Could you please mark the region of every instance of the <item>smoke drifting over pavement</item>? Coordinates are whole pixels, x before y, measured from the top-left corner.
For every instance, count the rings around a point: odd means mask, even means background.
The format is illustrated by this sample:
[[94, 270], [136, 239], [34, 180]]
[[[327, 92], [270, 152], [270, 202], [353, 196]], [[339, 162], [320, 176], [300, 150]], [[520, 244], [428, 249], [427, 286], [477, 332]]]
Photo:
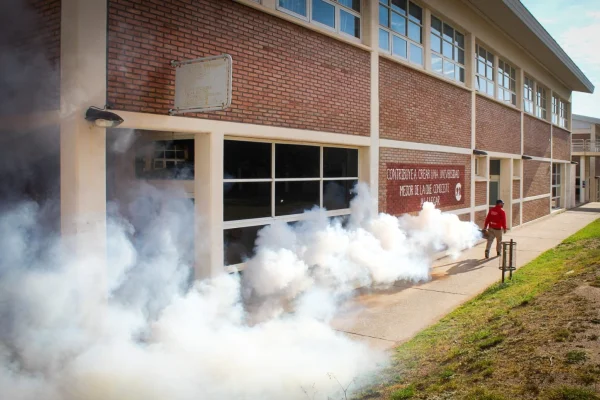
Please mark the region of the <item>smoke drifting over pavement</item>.
[[[456, 216], [441, 213], [428, 204], [418, 216], [396, 217], [372, 213], [368, 189], [361, 185], [352, 204], [353, 212], [345, 228], [339, 220], [328, 221], [322, 210], [313, 210], [305, 221], [295, 225], [275, 224], [260, 232], [256, 257], [250, 261], [242, 279], [226, 274], [211, 280], [189, 282], [190, 266], [183, 255], [179, 237], [182, 227], [189, 223], [193, 209], [163, 197], [163, 207], [142, 209], [149, 224], [133, 242], [133, 227], [126, 222], [113, 217], [109, 224], [109, 261], [106, 272], [108, 300], [91, 296], [97, 274], [105, 272], [103, 264], [91, 257], [74, 258], [62, 251], [61, 241], [36, 237], [38, 209], [34, 202], [23, 203], [0, 215], [0, 318], [0, 387], [2, 398], [13, 399], [212, 399], [234, 398], [253, 399], [307, 398], [302, 389], [316, 390], [316, 398], [339, 398], [340, 385], [329, 374], [345, 385], [355, 380], [350, 389], [355, 389], [385, 363], [386, 356], [331, 329], [327, 323], [339, 305], [357, 286], [388, 285], [397, 280], [421, 281], [428, 279], [431, 255], [438, 250], [458, 251], [474, 243], [478, 230], [470, 223], [460, 222]], [[41, 240], [47, 245], [37, 252]]]

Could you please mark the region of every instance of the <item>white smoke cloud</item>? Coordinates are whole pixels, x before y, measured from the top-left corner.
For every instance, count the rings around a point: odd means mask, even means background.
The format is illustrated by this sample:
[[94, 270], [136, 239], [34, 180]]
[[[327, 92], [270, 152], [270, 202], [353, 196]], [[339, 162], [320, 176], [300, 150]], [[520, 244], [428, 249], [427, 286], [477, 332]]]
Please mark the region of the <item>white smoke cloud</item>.
[[[91, 400], [302, 399], [316, 391], [315, 399], [342, 398], [340, 383], [354, 391], [387, 362], [384, 354], [335, 331], [328, 324], [342, 301], [358, 286], [389, 285], [397, 280], [422, 281], [428, 279], [432, 254], [443, 249], [455, 253], [475, 243], [478, 233], [476, 226], [426, 205], [419, 216], [396, 217], [374, 213], [367, 187], [359, 184], [348, 222], [328, 220], [323, 210], [311, 210], [305, 221], [292, 226], [279, 222], [260, 231], [255, 258], [250, 260], [242, 278], [225, 274], [211, 280], [190, 282], [191, 261], [184, 256], [190, 244], [182, 240], [182, 231], [189, 230], [194, 207], [148, 188], [139, 198], [159, 197], [159, 207], [140, 200], [130, 207], [136, 218], [149, 221], [138, 233], [127, 221], [111, 216], [108, 232], [109, 259], [107, 267], [92, 254], [75, 257], [65, 252], [60, 242], [36, 238], [37, 208], [34, 203], [24, 203], [0, 215], [0, 398], [5, 399]], [[98, 289], [98, 282], [105, 282], [105, 297]]]

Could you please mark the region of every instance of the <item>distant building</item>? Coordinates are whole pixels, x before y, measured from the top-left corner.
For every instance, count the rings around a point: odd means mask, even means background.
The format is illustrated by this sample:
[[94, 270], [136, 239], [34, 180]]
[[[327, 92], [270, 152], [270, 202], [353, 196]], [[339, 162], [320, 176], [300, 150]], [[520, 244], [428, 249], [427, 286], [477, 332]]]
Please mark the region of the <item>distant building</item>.
[[573, 124], [572, 131], [572, 160], [577, 163], [576, 170], [576, 191], [575, 189], [576, 202], [580, 203], [600, 201], [600, 119], [579, 115], [572, 115]]

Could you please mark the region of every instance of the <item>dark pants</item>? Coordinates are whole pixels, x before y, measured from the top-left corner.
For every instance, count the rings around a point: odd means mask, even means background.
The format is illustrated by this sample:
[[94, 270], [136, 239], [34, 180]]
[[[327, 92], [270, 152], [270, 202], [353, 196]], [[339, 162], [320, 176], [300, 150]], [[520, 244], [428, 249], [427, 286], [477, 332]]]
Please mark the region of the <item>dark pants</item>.
[[489, 252], [493, 242], [495, 238], [496, 240], [496, 249], [497, 253], [501, 253], [501, 246], [503, 231], [502, 229], [497, 229], [489, 228], [488, 231], [488, 235], [486, 248], [486, 252], [490, 253]]

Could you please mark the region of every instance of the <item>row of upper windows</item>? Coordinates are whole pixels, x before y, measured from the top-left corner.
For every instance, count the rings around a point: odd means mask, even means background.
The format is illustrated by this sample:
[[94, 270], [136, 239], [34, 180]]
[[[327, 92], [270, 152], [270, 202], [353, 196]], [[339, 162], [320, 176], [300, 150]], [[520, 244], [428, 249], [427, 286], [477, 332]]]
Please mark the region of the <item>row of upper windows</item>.
[[[427, 57], [430, 61], [430, 69], [441, 76], [460, 83], [465, 84], [465, 34], [440, 18], [431, 15], [430, 32], [425, 32], [424, 9], [410, 0], [379, 0], [379, 47], [381, 51], [424, 68]], [[336, 32], [342, 35], [360, 39], [362, 34], [361, 29], [361, 0], [277, 0], [277, 9]], [[475, 50], [475, 89], [482, 93], [511, 105], [517, 106], [517, 87], [516, 70], [514, 66], [478, 44]], [[547, 119], [548, 99], [547, 90], [531, 78], [526, 76], [523, 85], [523, 111], [543, 119]], [[552, 123], [568, 129], [569, 111], [569, 103], [552, 94], [551, 115]], [[429, 35], [429, 49], [425, 48], [424, 35]]]

